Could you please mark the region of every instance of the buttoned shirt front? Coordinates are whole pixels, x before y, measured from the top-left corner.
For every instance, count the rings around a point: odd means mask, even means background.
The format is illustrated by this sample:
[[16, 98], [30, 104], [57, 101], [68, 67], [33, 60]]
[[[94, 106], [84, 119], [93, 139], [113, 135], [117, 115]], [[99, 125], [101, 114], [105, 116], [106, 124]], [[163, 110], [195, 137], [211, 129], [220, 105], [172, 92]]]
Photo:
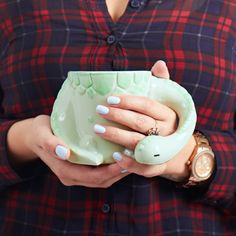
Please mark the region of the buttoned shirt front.
[[[123, 235], [148, 236], [159, 235], [236, 235], [234, 210], [236, 187], [236, 138], [235, 125], [236, 95], [236, 4], [234, 0], [223, 1], [219, 0], [179, 1], [167, 0], [131, 0], [118, 22], [114, 23], [108, 13], [105, 1], [81, 0], [52, 1], [48, 0], [0, 0], [0, 105], [0, 235], [8, 235]], [[150, 70], [157, 59], [166, 61], [171, 75], [171, 79], [185, 87], [192, 96], [198, 113], [197, 129], [206, 135], [216, 156], [217, 166], [215, 177], [206, 189], [202, 188], [189, 190], [176, 188], [175, 183], [160, 177], [148, 178], [131, 174], [106, 189], [90, 188], [75, 186], [64, 186], [54, 174], [40, 161], [18, 173], [9, 164], [6, 143], [7, 130], [14, 122], [42, 114], [50, 114], [57, 94], [69, 71], [80, 70]]]

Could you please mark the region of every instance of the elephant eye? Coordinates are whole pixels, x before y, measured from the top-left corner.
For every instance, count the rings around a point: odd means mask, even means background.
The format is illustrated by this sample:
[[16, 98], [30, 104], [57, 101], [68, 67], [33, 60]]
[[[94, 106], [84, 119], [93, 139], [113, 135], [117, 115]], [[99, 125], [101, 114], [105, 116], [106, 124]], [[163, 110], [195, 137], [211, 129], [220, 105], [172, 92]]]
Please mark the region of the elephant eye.
[[159, 154], [154, 154], [154, 157], [159, 157], [161, 155]]

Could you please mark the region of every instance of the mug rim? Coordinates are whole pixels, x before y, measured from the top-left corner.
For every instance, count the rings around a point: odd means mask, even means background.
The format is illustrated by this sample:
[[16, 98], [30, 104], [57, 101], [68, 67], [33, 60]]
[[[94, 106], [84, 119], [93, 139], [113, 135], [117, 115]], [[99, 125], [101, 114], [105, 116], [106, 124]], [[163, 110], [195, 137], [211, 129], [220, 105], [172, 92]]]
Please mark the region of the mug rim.
[[91, 74], [100, 73], [98, 74], [103, 73], [127, 73], [142, 72], [152, 72], [148, 70], [129, 70], [125, 71], [127, 70], [121, 71], [123, 70], [119, 71], [79, 71], [73, 70], [75, 71], [70, 71], [67, 73], [87, 73]]

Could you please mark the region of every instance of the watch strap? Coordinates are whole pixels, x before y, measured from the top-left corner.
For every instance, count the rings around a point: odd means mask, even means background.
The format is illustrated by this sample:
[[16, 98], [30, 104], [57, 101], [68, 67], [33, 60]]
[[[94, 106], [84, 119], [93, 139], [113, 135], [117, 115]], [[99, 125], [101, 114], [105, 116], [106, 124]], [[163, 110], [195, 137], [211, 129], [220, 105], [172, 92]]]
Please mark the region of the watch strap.
[[[195, 179], [192, 173], [192, 164], [194, 160], [195, 157], [197, 156], [199, 148], [202, 147], [200, 148], [204, 147], [208, 149], [212, 152], [212, 150], [207, 139], [201, 132], [197, 131], [195, 131], [193, 135], [196, 142], [196, 145], [188, 160], [186, 164], [188, 166], [190, 173], [189, 177], [188, 178], [185, 182], [178, 184], [178, 187], [188, 188], [194, 186], [201, 186], [206, 184], [210, 182], [212, 178], [211, 177], [214, 176], [215, 165], [213, 167], [213, 172], [210, 177], [206, 179], [207, 180], [200, 180]], [[215, 162], [213, 163], [215, 164]]]

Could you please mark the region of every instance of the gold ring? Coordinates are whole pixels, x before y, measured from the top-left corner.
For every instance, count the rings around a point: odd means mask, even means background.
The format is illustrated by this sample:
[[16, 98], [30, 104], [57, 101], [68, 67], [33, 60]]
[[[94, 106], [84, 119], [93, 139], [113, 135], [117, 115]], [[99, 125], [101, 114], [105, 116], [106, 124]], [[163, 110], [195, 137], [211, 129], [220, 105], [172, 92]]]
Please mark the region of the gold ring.
[[157, 124], [157, 120], [155, 120], [155, 126], [154, 127], [149, 129], [147, 132], [147, 136], [155, 135], [159, 135], [160, 134], [160, 130]]

